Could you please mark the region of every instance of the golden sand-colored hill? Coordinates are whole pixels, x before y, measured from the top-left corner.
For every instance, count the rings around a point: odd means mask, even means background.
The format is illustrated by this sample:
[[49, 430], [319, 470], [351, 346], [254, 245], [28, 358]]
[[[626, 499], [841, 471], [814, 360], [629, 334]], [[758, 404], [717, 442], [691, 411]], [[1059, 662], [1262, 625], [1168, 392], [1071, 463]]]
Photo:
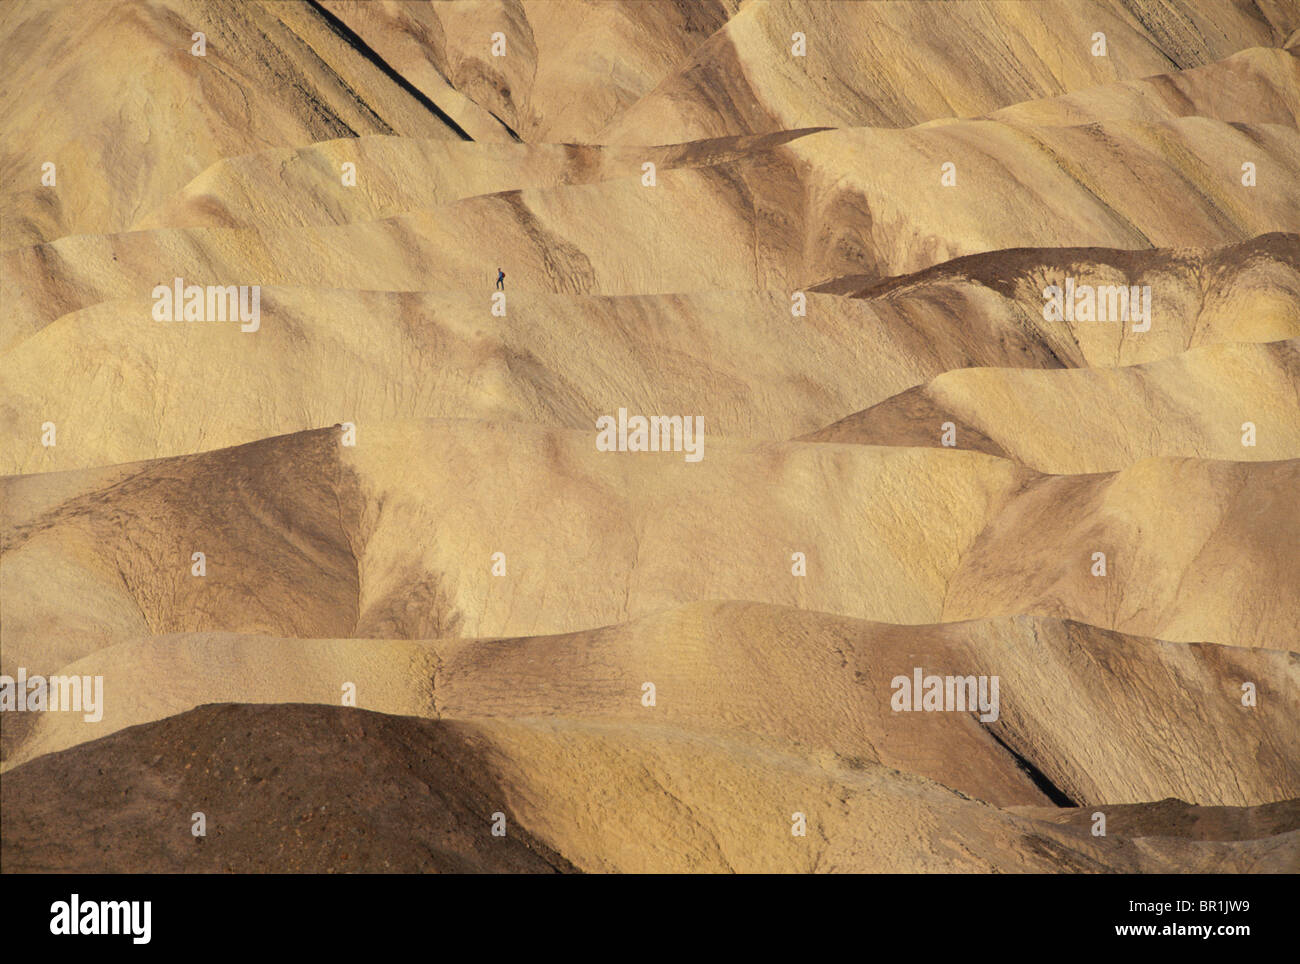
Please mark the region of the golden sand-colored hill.
[[[0, 13], [0, 51], [6, 63], [24, 64], [24, 84], [10, 86], [0, 99], [6, 134], [0, 160], [5, 214], [1, 246], [32, 244], [70, 234], [126, 230], [143, 207], [180, 188], [219, 159], [265, 148], [302, 146], [334, 138], [378, 133], [455, 140], [458, 135], [414, 96], [345, 43], [302, 4], [168, 1], [160, 5], [125, 2], [74, 4], [37, 0], [7, 5]], [[57, 191], [41, 185], [42, 164], [54, 163]], [[205, 55], [194, 55], [194, 32], [205, 34]]]
[[[323, 227], [174, 229], [70, 237], [1, 254], [5, 299], [12, 306], [0, 336], [8, 347], [70, 312], [112, 298], [142, 298], [177, 277], [199, 284], [313, 285], [329, 277], [331, 287], [408, 291], [490, 289], [496, 265], [510, 264], [511, 291], [574, 294], [642, 294], [727, 289], [794, 291], [840, 275], [862, 273], [879, 278], [915, 271], [957, 256], [1019, 246], [1214, 247], [1300, 227], [1300, 203], [1283, 173], [1300, 150], [1300, 132], [1275, 124], [1249, 130], [1199, 117], [1155, 125], [1120, 124], [1043, 128], [1030, 138], [1024, 129], [981, 119], [903, 132], [859, 129], [810, 134], [742, 162], [657, 172], [654, 187], [637, 177], [487, 195], [379, 220]], [[1262, 174], [1254, 188], [1240, 184], [1240, 160], [1248, 157]], [[959, 158], [955, 188], [940, 187], [942, 164]], [[1128, 171], [1161, 171], [1151, 184]]]
[[[749, 2], [684, 65], [602, 131], [603, 141], [617, 143], [672, 142], [815, 125], [903, 127], [939, 118], [973, 116], [1015, 103], [1047, 98], [1099, 84], [1200, 67], [1253, 46], [1281, 47], [1287, 35], [1300, 27], [1300, 14], [1291, 3], [1267, 3], [1249, 9], [1231, 4], [1175, 0], [1171, 3], [1126, 5], [1099, 0], [1026, 3], [1009, 0], [953, 4], [938, 15], [928, 2], [826, 3], [806, 2]], [[796, 31], [805, 36], [805, 56], [793, 56]], [[1106, 55], [1098, 56], [1097, 33], [1105, 34]]]
[[[63, 480], [65, 497], [51, 501], [42, 476], [11, 477], [3, 482], [10, 520], [3, 533], [4, 660], [53, 669], [109, 643], [143, 634], [216, 630], [312, 637], [432, 637], [558, 633], [605, 625], [696, 600], [743, 599], [904, 624], [1036, 612], [1159, 639], [1294, 650], [1300, 517], [1294, 498], [1300, 461], [1232, 462], [1149, 458], [1113, 473], [1047, 477], [1004, 459], [971, 451], [811, 443], [743, 443], [704, 436], [701, 461], [689, 462], [686, 452], [620, 453], [597, 451], [593, 432], [551, 430], [514, 423], [415, 421], [356, 425], [356, 445], [343, 446], [343, 430], [329, 429], [136, 466], [128, 473]], [[205, 553], [205, 575], [193, 575], [193, 553]]]
[[[159, 324], [147, 299], [114, 300], [69, 313], [5, 355], [1, 471], [49, 472], [196, 452], [333, 424], [423, 417], [505, 419], [583, 430], [616, 409], [700, 413], [711, 435], [773, 440], [797, 437], [903, 445], [939, 445], [944, 421], [959, 426], [956, 446], [1007, 455], [1049, 473], [1112, 470], [1152, 454], [1250, 460], [1298, 457], [1293, 343], [1238, 344], [1300, 337], [1300, 238], [1277, 234], [1213, 252], [1137, 253], [1098, 250], [981, 255], [881, 284], [865, 297], [843, 297], [862, 281], [846, 277], [808, 294], [801, 317], [787, 293], [748, 291], [629, 296], [512, 294], [503, 318], [481, 294], [263, 288], [259, 330], [245, 333], [236, 325]], [[1137, 322], [1045, 321], [1042, 289], [1067, 278], [1093, 286], [1148, 285], [1149, 330], [1134, 333]], [[64, 443], [46, 447], [39, 427], [52, 420]], [[1257, 425], [1256, 446], [1241, 446], [1241, 424]], [[571, 352], [575, 326], [585, 334], [584, 353]], [[1156, 360], [1159, 365], [1109, 371], [1106, 366]], [[980, 441], [1001, 433], [998, 446]], [[194, 410], [222, 416], [192, 418]]]
[[[0, 854], [5, 872], [1295, 872], [1300, 869], [1300, 421], [1300, 5], [1293, 0], [1126, 0], [463, 2], [18, 0], [0, 6], [0, 52], [21, 81], [0, 92], [0, 674], [103, 680], [96, 712], [0, 711]], [[256, 290], [257, 315], [240, 321], [156, 321], [157, 287], [180, 284]], [[702, 421], [667, 451], [605, 450], [597, 419], [620, 413]], [[998, 687], [997, 705], [899, 706], [897, 690], [916, 674]]]
[[[633, 731], [649, 723], [735, 739], [754, 736], [853, 765], [875, 764], [919, 774], [996, 805], [1101, 804], [1175, 797], [1203, 805], [1251, 806], [1300, 796], [1296, 748], [1285, 736], [1296, 709], [1296, 656], [1281, 651], [1167, 643], [1052, 619], [1020, 617], [926, 626], [899, 626], [750, 603], [698, 603], [604, 628], [555, 636], [417, 641], [296, 639], [220, 633], [163, 635], [130, 640], [90, 654], [59, 672], [106, 679], [105, 711], [98, 720], [71, 713], [47, 714], [5, 749], [7, 768], [117, 731], [239, 696], [244, 702], [338, 704], [345, 684], [355, 685], [357, 706], [385, 713], [439, 719], [560, 719], [619, 724]], [[919, 667], [926, 674], [999, 676], [998, 712], [915, 713], [894, 708], [895, 680]], [[1152, 742], [1171, 705], [1187, 708], [1185, 724]], [[125, 683], [133, 672], [176, 682], [165, 689], [143, 690]], [[1097, 753], [1122, 755], [1131, 766], [1113, 770], [1088, 763]], [[1249, 680], [1259, 692], [1258, 707], [1241, 705], [1241, 683]], [[654, 706], [644, 705], [646, 682], [655, 686]], [[1144, 696], [1127, 683], [1141, 678]]]
[[1255, 122], [1295, 126], [1300, 105], [1300, 63], [1294, 51], [1275, 47], [1253, 47], [1204, 66], [1153, 75], [1132, 80], [1110, 82], [1051, 98], [1023, 101], [993, 112], [987, 116], [1013, 123], [1074, 126], [1117, 117], [1147, 123], [1164, 122], [1177, 117], [1201, 116], [1230, 122], [1249, 117]]
[[726, 23], [741, 6], [740, 0], [702, 0], [690, 3], [589, 4], [564, 0], [491, 4], [367, 3], [354, 0], [325, 0], [322, 6], [405, 77], [448, 110], [477, 141], [509, 138], [532, 142], [594, 142], [600, 129], [646, 94]]
[[1043, 472], [1060, 474], [1119, 471], [1136, 461], [1156, 456], [1192, 456], [1225, 460], [1266, 461], [1300, 457], [1300, 340], [1261, 344], [1225, 344], [1202, 347], [1159, 362], [1110, 369], [1020, 370], [1007, 368], [969, 369], [947, 372], [922, 388], [912, 389], [806, 437], [813, 440], [883, 445], [943, 446], [945, 422], [955, 427], [949, 443], [1009, 458]]
[[[298, 148], [261, 151], [218, 161], [154, 211], [136, 221], [134, 227], [257, 227], [341, 223], [374, 219], [437, 206], [478, 194], [642, 175], [641, 164], [652, 161], [659, 169], [712, 166], [751, 157], [818, 130], [818, 128], [699, 140], [663, 146], [472, 142], [374, 135], [343, 139]], [[1061, 97], [1015, 104], [988, 116], [1011, 127], [1024, 126], [1032, 138], [1037, 127], [1075, 127], [1120, 119], [1149, 126], [1194, 116], [1230, 123], [1249, 116], [1253, 123], [1294, 127], [1300, 106], [1300, 58], [1275, 48], [1255, 48], [1199, 69], [1104, 85]], [[353, 191], [338, 191], [340, 166], [351, 160], [363, 174]], [[370, 4], [357, 10], [380, 12], [387, 8]], [[656, 9], [651, 3], [637, 9]]]
[[[661, 170], [717, 165], [762, 155], [812, 131], [796, 131], [653, 147], [615, 147], [560, 144], [499, 144], [377, 135], [328, 141], [300, 148], [250, 153], [218, 162], [136, 222], [136, 228], [195, 227], [300, 227], [376, 220], [494, 193], [640, 177], [643, 163], [652, 162]], [[360, 173], [355, 190], [340, 191], [342, 163], [353, 162]]]
[[[1093, 837], [1088, 830], [993, 808], [923, 779], [867, 763], [848, 766], [756, 742], [708, 739], [671, 728], [547, 721], [460, 723], [424, 721], [338, 707], [211, 705], [37, 760], [7, 774], [2, 786], [3, 860], [13, 870], [208, 871], [348, 871], [843, 872], [922, 870], [935, 872], [1270, 871], [1295, 870], [1296, 817], [1247, 810], [1237, 820], [1276, 826], [1271, 837], [1242, 833], [1206, 840], [1155, 804], [1152, 818], [1164, 833]], [[192, 836], [192, 812], [204, 814], [207, 836]], [[52, 805], [44, 787], [60, 785], [62, 806]], [[806, 835], [792, 834], [797, 814], [805, 821]], [[31, 846], [47, 836], [58, 845]]]

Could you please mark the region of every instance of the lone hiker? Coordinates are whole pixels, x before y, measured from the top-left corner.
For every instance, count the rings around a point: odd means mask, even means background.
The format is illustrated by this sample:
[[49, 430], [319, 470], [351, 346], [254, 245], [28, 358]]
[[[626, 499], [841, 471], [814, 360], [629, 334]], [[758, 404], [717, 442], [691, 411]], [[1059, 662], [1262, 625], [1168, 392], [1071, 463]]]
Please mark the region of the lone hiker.
[[496, 290], [504, 290], [504, 279], [505, 275], [502, 269], [498, 268], [498, 274], [496, 284]]

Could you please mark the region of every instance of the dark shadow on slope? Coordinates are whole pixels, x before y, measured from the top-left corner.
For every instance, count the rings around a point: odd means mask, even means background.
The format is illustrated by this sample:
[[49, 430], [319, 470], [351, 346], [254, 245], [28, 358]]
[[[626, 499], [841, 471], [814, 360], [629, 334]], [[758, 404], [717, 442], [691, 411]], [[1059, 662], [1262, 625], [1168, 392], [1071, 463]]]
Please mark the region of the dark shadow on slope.
[[[340, 707], [303, 704], [211, 704], [25, 763], [0, 777], [0, 854], [5, 872], [139, 873], [512, 872], [576, 872], [575, 867], [516, 822], [488, 761], [491, 746], [472, 726]], [[493, 813], [504, 813], [506, 836], [493, 836]], [[207, 836], [192, 835], [193, 815], [203, 813]]]
[[[334, 33], [379, 69], [391, 80], [454, 131], [462, 140], [473, 141], [473, 139], [455, 120], [420, 90], [394, 69], [341, 20], [327, 10], [316, 0], [307, 0], [308, 5], [324, 20]], [[518, 141], [518, 136], [510, 132]]]
[[1077, 803], [1061, 790], [1040, 770], [1030, 761], [1001, 739], [993, 729], [985, 728], [993, 740], [1013, 757], [1020, 768], [1025, 772], [1038, 788], [1042, 792], [1058, 807], [1077, 807]]

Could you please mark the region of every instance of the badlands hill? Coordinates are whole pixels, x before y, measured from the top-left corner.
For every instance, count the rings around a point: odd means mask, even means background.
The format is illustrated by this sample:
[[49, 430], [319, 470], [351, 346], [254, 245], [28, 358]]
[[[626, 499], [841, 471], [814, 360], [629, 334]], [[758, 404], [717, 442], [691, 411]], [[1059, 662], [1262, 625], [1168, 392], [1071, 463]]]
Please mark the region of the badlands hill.
[[[599, 414], [618, 410], [699, 413], [711, 434], [773, 440], [804, 436], [824, 440], [937, 445], [944, 420], [959, 424], [958, 445], [1003, 454], [1006, 449], [975, 444], [991, 427], [976, 409], [999, 404], [994, 398], [965, 399], [926, 381], [1010, 379], [1022, 405], [988, 411], [1014, 433], [1060, 437], [1072, 460], [1027, 451], [1021, 461], [1050, 472], [1104, 471], [1153, 454], [1253, 460], [1298, 457], [1294, 351], [1289, 342], [1300, 335], [1300, 237], [1273, 235], [1209, 252], [1017, 251], [974, 256], [885, 282], [858, 297], [844, 297], [863, 282], [849, 276], [807, 294], [806, 316], [795, 316], [788, 292], [738, 291], [622, 296], [511, 292], [503, 318], [482, 293], [365, 291], [264, 286], [259, 331], [242, 332], [234, 325], [166, 325], [153, 321], [148, 297], [113, 299], [65, 315], [5, 354], [1, 472], [47, 472], [203, 451], [345, 421], [364, 423], [410, 418], [484, 418], [588, 429]], [[1081, 284], [1150, 286], [1150, 329], [1136, 334], [1134, 324], [1044, 320], [1043, 288], [1069, 277]], [[892, 437], [867, 428], [879, 422], [893, 426], [905, 412], [916, 427]], [[49, 448], [32, 429], [53, 420], [66, 442]], [[1060, 414], [1083, 406], [1095, 424], [1075, 426]], [[1241, 423], [1250, 420], [1258, 429], [1256, 446], [1241, 446]], [[221, 418], [185, 418], [189, 410], [224, 413]], [[1075, 445], [1073, 431], [1089, 430], [1090, 445]], [[585, 343], [581, 356], [569, 350], [577, 330]], [[971, 368], [1016, 369], [998, 374], [955, 371]], [[1041, 369], [1086, 368], [1068, 377]], [[1153, 392], [1160, 405], [1142, 409]]]
[[[490, 289], [495, 267], [509, 263], [512, 292], [622, 295], [733, 289], [791, 292], [849, 273], [885, 277], [916, 271], [954, 257], [1021, 246], [1217, 247], [1273, 232], [1296, 232], [1300, 206], [1286, 173], [1300, 150], [1300, 132], [1277, 124], [1250, 129], [1198, 117], [1154, 125], [1127, 123], [1026, 130], [984, 120], [902, 131], [842, 130], [810, 134], [741, 161], [656, 171], [653, 187], [641, 177], [500, 192], [366, 222], [287, 228], [168, 228], [104, 235], [81, 235], [9, 250], [0, 255], [10, 313], [0, 337], [10, 347], [69, 313], [112, 298], [149, 298], [156, 285], [173, 281], [333, 287], [404, 291]], [[1261, 174], [1255, 188], [1241, 186], [1241, 163], [1223, 158], [1249, 158]], [[942, 166], [959, 157], [955, 187], [941, 187]], [[1131, 171], [1157, 171], [1152, 180]]]
[[[132, 467], [124, 475], [89, 472], [57, 476], [62, 498], [38, 475], [4, 480], [11, 523], [4, 531], [5, 663], [24, 659], [49, 671], [112, 640], [149, 633], [220, 630], [316, 637], [549, 634], [596, 627], [699, 599], [746, 599], [904, 624], [1035, 612], [1170, 640], [1285, 649], [1300, 618], [1300, 515], [1294, 498], [1300, 461], [1244, 462], [1148, 458], [1115, 473], [1049, 476], [979, 452], [814, 443], [745, 443], [705, 437], [702, 461], [690, 463], [683, 453], [597, 452], [591, 435], [505, 423], [428, 421], [356, 426], [356, 445], [344, 446], [342, 431], [329, 429]], [[204, 576], [193, 575], [195, 552], [204, 553]]]
[[[632, 731], [649, 722], [737, 740], [754, 737], [857, 765], [869, 763], [916, 773], [998, 806], [1097, 804], [1176, 798], [1208, 806], [1253, 806], [1300, 796], [1297, 751], [1285, 735], [1296, 710], [1297, 658], [1283, 651], [1161, 642], [1056, 619], [1016, 617], [925, 626], [898, 626], [754, 603], [695, 603], [603, 628], [551, 636], [426, 640], [322, 640], [225, 633], [191, 633], [143, 636], [102, 648], [64, 668], [67, 673], [106, 679], [103, 719], [88, 721], [75, 714], [46, 714], [32, 731], [7, 747], [6, 767], [213, 702], [336, 703], [345, 683], [355, 685], [358, 706], [384, 713], [440, 719], [565, 719], [622, 726]], [[893, 681], [920, 666], [926, 674], [999, 675], [998, 717], [981, 724], [973, 716], [895, 712]], [[1125, 769], [1094, 768], [1087, 762], [1102, 748], [1133, 763]], [[130, 672], [176, 681], [166, 689], [144, 690], [125, 683]], [[1261, 706], [1251, 711], [1240, 705], [1241, 680], [1256, 684]], [[1174, 707], [1183, 724], [1152, 741]], [[645, 682], [655, 685], [654, 707], [643, 704]]]
[[[25, 82], [0, 94], [6, 136], [0, 166], [4, 171], [5, 247], [79, 233], [128, 228], [142, 204], [181, 187], [218, 159], [262, 148], [300, 146], [337, 137], [380, 134], [458, 140], [453, 128], [428, 110], [408, 88], [396, 83], [331, 31], [305, 4], [169, 1], [163, 5], [115, 2], [81, 5], [39, 1], [6, 5], [0, 16], [0, 50], [6, 63], [23, 64]], [[38, 186], [42, 163], [56, 164], [57, 192]], [[196, 31], [205, 35], [204, 56], [193, 55]], [[158, 99], [165, 90], [171, 103]]]
[[[1262, 344], [1223, 344], [1194, 349], [1163, 361], [1101, 370], [1086, 369], [1037, 371], [1001, 368], [953, 370], [808, 436], [809, 440], [866, 444], [942, 446], [941, 424], [950, 420], [956, 428], [956, 439], [970, 439], [966, 447], [1006, 457], [1042, 471], [1060, 474], [1118, 470], [1138, 460], [1158, 455], [1191, 455], [1228, 460], [1284, 458], [1300, 450], [1300, 339]], [[1243, 445], [1244, 425], [1255, 426], [1254, 445]]]
[[[609, 142], [641, 142], [654, 130], [660, 139], [677, 141], [812, 125], [839, 127], [906, 127], [942, 118], [974, 116], [1014, 103], [1044, 99], [1096, 85], [1199, 67], [1253, 46], [1279, 47], [1300, 24], [1300, 13], [1292, 3], [1264, 3], [1252, 7], [1181, 0], [1161, 4], [1058, 0], [1028, 4], [1009, 0], [958, 4], [939, 15], [926, 3], [761, 2], [747, 4], [690, 59], [607, 127], [603, 139]], [[806, 36], [804, 58], [790, 56], [796, 31]], [[1098, 32], [1105, 36], [1106, 56], [1095, 56]]]
[[[317, 705], [246, 706], [225, 704], [204, 707], [33, 762], [6, 776], [3, 785], [3, 858], [14, 871], [211, 872], [569, 871], [610, 872], [1040, 872], [1295, 871], [1296, 814], [1234, 810], [1235, 822], [1251, 828], [1206, 839], [1161, 804], [1125, 808], [1123, 820], [1138, 831], [1099, 838], [1082, 828], [993, 808], [926, 780], [868, 763], [847, 766], [763, 744], [703, 738], [686, 731], [645, 725], [633, 728], [559, 721], [444, 723]], [[791, 835], [791, 812], [802, 814], [810, 830], [804, 838]], [[191, 835], [191, 813], [204, 813], [207, 836]], [[58, 806], [42, 788], [63, 787]]]
[[[454, 730], [377, 714], [345, 713], [327, 707], [211, 707], [111, 737], [94, 746], [95, 768], [88, 773], [78, 751], [47, 757], [36, 765], [37, 780], [6, 780], [3, 787], [5, 813], [18, 812], [17, 823], [4, 825], [4, 859], [10, 871], [151, 872], [319, 873], [336, 872], [570, 872], [573, 866], [519, 828], [501, 840], [484, 833], [502, 796], [469, 742]], [[52, 776], [88, 809], [74, 818], [41, 812], [40, 786]], [[69, 834], [56, 847], [27, 848], [37, 829], [22, 822], [37, 817], [62, 823]], [[211, 821], [208, 836], [192, 836], [190, 815], [200, 811]], [[158, 832], [169, 811], [176, 820], [171, 834]]]
[[[20, 0], [0, 6], [0, 51], [24, 79], [0, 96], [0, 672], [103, 678], [100, 712], [0, 713], [0, 851], [6, 871], [599, 871], [1296, 872], [1300, 864], [1300, 183], [1300, 5], [1292, 0], [969, 0], [965, 2], [461, 2]], [[897, 711], [893, 681], [915, 671], [1000, 681], [998, 711]], [[601, 451], [596, 420], [619, 412], [703, 419], [695, 451]], [[156, 321], [157, 286], [257, 290], [255, 320]], [[1073, 300], [1053, 317], [1053, 290]]]

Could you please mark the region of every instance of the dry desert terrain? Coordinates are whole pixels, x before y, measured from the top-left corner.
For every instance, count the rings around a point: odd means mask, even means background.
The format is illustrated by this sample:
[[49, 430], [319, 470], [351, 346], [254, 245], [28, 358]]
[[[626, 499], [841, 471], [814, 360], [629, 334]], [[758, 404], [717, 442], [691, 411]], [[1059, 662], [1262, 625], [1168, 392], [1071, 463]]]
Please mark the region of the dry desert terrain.
[[263, 0], [16, 0], [0, 5], [0, 56], [21, 82], [0, 89], [0, 848], [4, 872], [596, 872], [1276, 873], [1300, 871], [1300, 3], [1295, 0], [645, 0]]

